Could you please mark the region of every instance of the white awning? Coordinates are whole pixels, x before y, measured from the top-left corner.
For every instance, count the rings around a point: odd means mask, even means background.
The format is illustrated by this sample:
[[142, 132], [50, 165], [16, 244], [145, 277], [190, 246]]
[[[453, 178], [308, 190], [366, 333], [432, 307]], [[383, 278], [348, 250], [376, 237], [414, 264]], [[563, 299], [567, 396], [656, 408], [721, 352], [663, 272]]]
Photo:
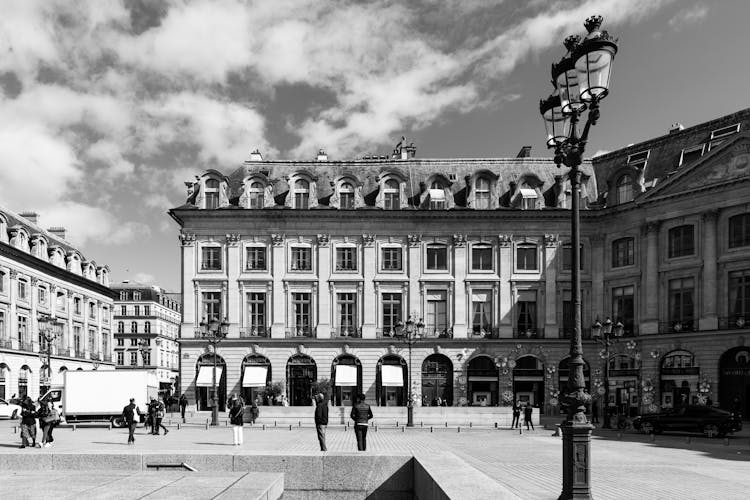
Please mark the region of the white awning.
[[350, 365], [337, 365], [335, 375], [335, 386], [357, 386], [357, 370], [356, 366]]
[[[200, 366], [198, 375], [196, 381], [196, 387], [213, 387], [213, 366]], [[223, 368], [216, 366], [216, 379], [217, 387], [221, 379]]]
[[399, 365], [381, 365], [381, 378], [382, 386], [387, 387], [403, 387], [403, 367]]
[[267, 366], [245, 366], [243, 373], [242, 387], [265, 387], [267, 378]]
[[429, 192], [430, 201], [445, 201], [445, 191], [442, 189], [430, 189]]
[[537, 193], [534, 189], [526, 188], [520, 188], [520, 191], [523, 198], [535, 198], [537, 197]]

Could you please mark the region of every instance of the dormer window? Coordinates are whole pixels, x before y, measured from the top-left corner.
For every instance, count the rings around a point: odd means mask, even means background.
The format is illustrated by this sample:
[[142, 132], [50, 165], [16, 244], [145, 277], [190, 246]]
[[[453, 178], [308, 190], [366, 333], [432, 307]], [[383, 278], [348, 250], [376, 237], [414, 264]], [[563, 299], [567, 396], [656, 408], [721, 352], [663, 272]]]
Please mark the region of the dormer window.
[[339, 209], [354, 209], [354, 201], [355, 197], [354, 192], [354, 187], [351, 183], [347, 182], [343, 182], [339, 188]]
[[490, 209], [490, 181], [485, 177], [481, 177], [476, 180], [475, 184], [474, 205], [474, 209]]
[[682, 150], [680, 158], [679, 165], [680, 166], [691, 163], [699, 158], [704, 154], [705, 148], [705, 144], [701, 144], [699, 145], [690, 147]]
[[127, 300], [128, 298], [128, 292], [126, 291], [121, 291], [120, 294], [120, 300], [123, 301]]
[[309, 208], [310, 187], [309, 182], [303, 179], [297, 179], [294, 184], [294, 209], [305, 209]]
[[532, 210], [536, 209], [537, 205], [537, 193], [535, 189], [528, 187], [520, 187], [521, 203], [521, 209], [526, 210]]
[[400, 187], [398, 182], [394, 179], [390, 179], [385, 181], [384, 186], [384, 210], [396, 210], [400, 209]]
[[444, 187], [441, 182], [437, 181], [433, 181], [430, 187], [429, 194], [430, 199], [429, 206], [429, 210], [444, 210], [446, 206], [445, 192]]
[[721, 144], [728, 137], [740, 131], [740, 123], [738, 123], [733, 125], [725, 127], [712, 131], [710, 138], [709, 147], [709, 151], [714, 148]]
[[650, 150], [647, 150], [629, 155], [627, 161], [628, 166], [642, 170], [646, 165], [650, 154]]
[[219, 181], [214, 179], [208, 179], [205, 183], [205, 209], [215, 209], [219, 207]]
[[133, 294], [133, 300], [137, 300], [135, 301], [141, 300], [141, 292], [138, 291], [134, 291]]
[[259, 209], [264, 207], [264, 188], [263, 184], [257, 181], [255, 181], [250, 184], [248, 191], [248, 207], [251, 209]]
[[620, 204], [629, 202], [633, 200], [633, 195], [632, 178], [629, 174], [625, 174], [620, 177], [617, 181], [616, 187], [617, 191], [617, 203]]

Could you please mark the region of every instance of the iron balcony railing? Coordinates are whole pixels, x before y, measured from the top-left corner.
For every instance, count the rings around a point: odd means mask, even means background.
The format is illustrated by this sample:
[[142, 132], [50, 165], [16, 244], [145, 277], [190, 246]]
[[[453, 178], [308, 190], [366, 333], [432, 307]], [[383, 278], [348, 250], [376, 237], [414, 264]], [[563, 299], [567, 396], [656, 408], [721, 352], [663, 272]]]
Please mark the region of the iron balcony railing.
[[362, 336], [361, 328], [357, 327], [335, 327], [331, 329], [331, 336], [334, 337], [338, 336], [340, 337], [357, 338], [361, 338]]
[[263, 326], [255, 326], [251, 327], [240, 328], [240, 338], [248, 338], [267, 337], [271, 337], [271, 329], [267, 327]]
[[286, 338], [314, 337], [314, 328], [310, 327], [293, 327], [285, 329], [285, 334]]
[[745, 315], [734, 315], [726, 317], [719, 317], [719, 329], [745, 329], [750, 328], [750, 314]]
[[469, 338], [474, 339], [495, 339], [499, 338], [499, 328], [474, 328], [469, 331]]
[[74, 353], [76, 358], [86, 359], [85, 358], [85, 351], [77, 349], [75, 349]]
[[659, 333], [666, 334], [678, 333], [693, 332], [698, 331], [698, 324], [696, 320], [673, 320], [675, 321], [659, 322]]
[[522, 339], [531, 339], [544, 338], [544, 328], [527, 328], [521, 329], [517, 328], [513, 328], [513, 338]]

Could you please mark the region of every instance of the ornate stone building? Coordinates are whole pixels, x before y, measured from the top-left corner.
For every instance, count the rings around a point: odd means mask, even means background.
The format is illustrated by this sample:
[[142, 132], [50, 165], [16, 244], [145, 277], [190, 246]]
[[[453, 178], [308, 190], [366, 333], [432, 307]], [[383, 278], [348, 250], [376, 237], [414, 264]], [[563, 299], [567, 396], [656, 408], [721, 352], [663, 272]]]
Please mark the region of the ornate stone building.
[[[197, 330], [203, 318], [227, 319], [230, 331], [218, 349], [220, 400], [230, 391], [255, 399], [266, 383], [280, 382], [291, 405], [309, 404], [311, 382], [327, 377], [334, 383], [333, 404], [345, 404], [360, 389], [377, 405], [405, 405], [409, 370], [418, 402], [429, 404], [440, 396], [452, 405], [504, 405], [514, 397], [556, 412], [558, 390], [567, 378], [568, 339], [574, 323], [570, 298], [570, 190], [565, 174], [550, 159], [530, 158], [525, 147], [516, 159], [417, 159], [414, 146], [402, 140], [391, 155], [332, 162], [321, 150], [315, 161], [264, 161], [258, 152], [228, 175], [209, 169], [188, 184], [187, 203], [169, 212], [181, 227], [183, 316], [181, 374], [182, 390], [196, 395], [200, 407], [206, 406], [212, 356]], [[735, 395], [748, 405], [748, 368], [734, 367], [750, 358], [743, 346], [747, 331], [750, 246], [748, 171], [750, 111], [744, 111], [601, 156], [583, 165], [581, 274], [587, 384], [597, 396], [604, 383], [604, 355], [590, 325], [610, 318], [620, 338], [609, 349], [610, 405], [629, 414], [675, 403], [675, 399], [707, 400], [726, 407]], [[408, 367], [408, 349], [398, 334], [409, 316], [425, 325]]]
[[[113, 297], [109, 285], [109, 269], [85, 258], [80, 252], [65, 240], [65, 228], [42, 229], [35, 213], [17, 214], [0, 206], [0, 398], [7, 399], [27, 395], [35, 399], [52, 384], [62, 383], [62, 373], [67, 370], [113, 369], [111, 320]], [[60, 324], [60, 335], [49, 346], [40, 333], [40, 318], [55, 317]], [[47, 351], [49, 347], [51, 362], [51, 379], [47, 371]]]

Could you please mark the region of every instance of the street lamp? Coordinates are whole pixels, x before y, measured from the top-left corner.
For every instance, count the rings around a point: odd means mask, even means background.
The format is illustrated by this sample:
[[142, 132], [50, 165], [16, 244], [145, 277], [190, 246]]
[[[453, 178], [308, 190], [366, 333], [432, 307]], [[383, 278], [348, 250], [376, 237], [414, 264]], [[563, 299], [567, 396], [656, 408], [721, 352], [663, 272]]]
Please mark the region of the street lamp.
[[[561, 426], [563, 434], [563, 487], [559, 499], [582, 498], [591, 499], [590, 474], [590, 437], [593, 426], [588, 422], [585, 412], [591, 397], [585, 392], [584, 367], [581, 331], [580, 275], [579, 268], [580, 255], [579, 206], [581, 172], [580, 167], [590, 128], [599, 118], [599, 101], [608, 95], [612, 63], [617, 50], [616, 41], [605, 31], [600, 30], [602, 16], [592, 16], [587, 19], [584, 25], [588, 33], [583, 40], [577, 35], [566, 37], [564, 44], [568, 52], [559, 63], [552, 65], [552, 81], [556, 92], [540, 102], [540, 111], [544, 120], [547, 133], [547, 147], [555, 150], [554, 160], [558, 167], [563, 164], [570, 169], [568, 175], [571, 184], [572, 200], [571, 207], [572, 285], [571, 296], [574, 307], [574, 331], [570, 343], [570, 367], [566, 394], [562, 397], [568, 408], [566, 419]], [[577, 125], [581, 116], [588, 108], [588, 114], [582, 134], [578, 135]]]
[[609, 372], [610, 350], [611, 346], [617, 344], [624, 331], [624, 325], [619, 321], [614, 326], [611, 320], [608, 316], [603, 324], [599, 322], [598, 318], [592, 326], [592, 337], [595, 341], [604, 346], [604, 351], [603, 355], [604, 361], [604, 405], [603, 428], [607, 429], [611, 429], [611, 416], [609, 408]]
[[[142, 363], [145, 368], [147, 365], [145, 354], [150, 351], [150, 341], [146, 339], [142, 339], [138, 341], [137, 346], [142, 358]], [[150, 358], [148, 364], [150, 366]]]
[[52, 371], [51, 364], [51, 358], [52, 342], [61, 336], [63, 323], [58, 320], [54, 317], [45, 315], [37, 318], [40, 340], [44, 340], [45, 351], [46, 355], [47, 375], [47, 385], [51, 386]]
[[400, 322], [397, 325], [397, 331], [402, 341], [407, 345], [409, 358], [408, 369], [408, 383], [409, 385], [407, 407], [407, 427], [413, 427], [413, 413], [414, 397], [412, 383], [412, 349], [415, 344], [422, 340], [423, 331], [425, 326], [421, 318], [415, 323], [410, 315], [405, 325]]
[[208, 342], [212, 346], [213, 356], [212, 391], [212, 411], [211, 426], [218, 426], [218, 409], [217, 386], [216, 376], [217, 358], [216, 346], [227, 336], [228, 332], [229, 324], [226, 320], [220, 322], [214, 316], [210, 321], [202, 320], [199, 325], [202, 338]]

